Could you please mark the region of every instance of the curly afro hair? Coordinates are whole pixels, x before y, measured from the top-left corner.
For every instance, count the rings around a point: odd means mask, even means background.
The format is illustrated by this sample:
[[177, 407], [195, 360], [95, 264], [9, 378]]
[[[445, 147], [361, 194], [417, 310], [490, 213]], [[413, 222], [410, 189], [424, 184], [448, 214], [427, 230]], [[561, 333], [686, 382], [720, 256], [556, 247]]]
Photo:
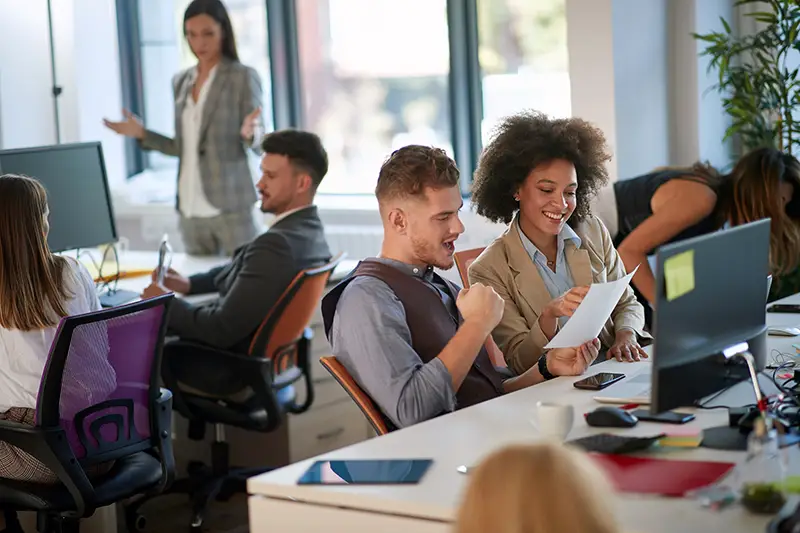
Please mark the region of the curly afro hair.
[[577, 175], [576, 208], [568, 222], [573, 228], [590, 216], [590, 201], [608, 181], [608, 174], [604, 164], [611, 159], [604, 136], [600, 129], [580, 118], [553, 119], [537, 111], [526, 111], [505, 118], [494, 130], [492, 139], [482, 152], [474, 176], [472, 188], [472, 201], [477, 207], [477, 213], [494, 222], [510, 223], [519, 207], [514, 195], [534, 168], [541, 164], [557, 159], [562, 159], [573, 163]]

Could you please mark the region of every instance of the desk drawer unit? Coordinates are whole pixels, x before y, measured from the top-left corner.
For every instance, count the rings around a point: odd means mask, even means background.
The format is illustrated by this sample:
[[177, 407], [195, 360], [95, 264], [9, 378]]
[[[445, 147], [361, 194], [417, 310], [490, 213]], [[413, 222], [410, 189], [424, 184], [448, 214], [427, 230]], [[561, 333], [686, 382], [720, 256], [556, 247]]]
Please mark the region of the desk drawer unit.
[[370, 429], [368, 423], [356, 405], [349, 398], [326, 406], [321, 406], [301, 415], [291, 417], [289, 426], [290, 448], [290, 459], [292, 463], [347, 446], [367, 439], [370, 435]]

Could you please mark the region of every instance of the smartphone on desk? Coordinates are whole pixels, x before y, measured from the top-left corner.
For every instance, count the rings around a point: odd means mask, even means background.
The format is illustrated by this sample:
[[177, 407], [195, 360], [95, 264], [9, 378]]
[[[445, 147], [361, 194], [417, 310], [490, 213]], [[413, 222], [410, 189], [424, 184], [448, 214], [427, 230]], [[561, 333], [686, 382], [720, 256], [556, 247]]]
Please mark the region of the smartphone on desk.
[[668, 411], [657, 414], [652, 414], [648, 409], [637, 409], [631, 413], [641, 421], [645, 421], [675, 424], [682, 424], [687, 423], [695, 419], [695, 415], [688, 413], [681, 413], [672, 411]]
[[800, 304], [774, 304], [766, 308], [767, 312], [778, 313], [800, 313]]
[[618, 381], [622, 380], [626, 374], [618, 373], [602, 372], [573, 383], [574, 387], [579, 389], [596, 391], [601, 390]]

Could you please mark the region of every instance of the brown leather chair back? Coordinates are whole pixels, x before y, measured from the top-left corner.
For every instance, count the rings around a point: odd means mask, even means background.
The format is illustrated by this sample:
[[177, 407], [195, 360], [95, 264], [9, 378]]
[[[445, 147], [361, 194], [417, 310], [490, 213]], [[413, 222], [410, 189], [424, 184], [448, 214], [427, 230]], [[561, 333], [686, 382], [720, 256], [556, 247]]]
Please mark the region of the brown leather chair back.
[[359, 386], [341, 363], [337, 360], [335, 356], [320, 357], [320, 362], [325, 369], [331, 374], [350, 396], [371, 424], [378, 435], [384, 435], [396, 429], [392, 423], [386, 418], [367, 393]]
[[250, 355], [273, 360], [274, 375], [278, 375], [289, 368], [297, 365], [297, 352], [296, 347], [317, 308], [331, 274], [344, 257], [345, 253], [340, 253], [328, 263], [322, 266], [301, 271], [287, 288], [265, 318], [255, 335], [248, 351]]
[[460, 251], [455, 253], [454, 256], [455, 263], [461, 279], [463, 287], [469, 287], [468, 270], [470, 265], [483, 251], [486, 247], [481, 247]]
[[[469, 267], [474, 260], [484, 251], [485, 247], [481, 247], [455, 252], [454, 257], [455, 263], [461, 279], [463, 287], [469, 287], [468, 272]], [[503, 355], [497, 347], [495, 343], [490, 342], [491, 336], [487, 341], [485, 345], [490, 358], [496, 367], [506, 367], [507, 365], [504, 359]]]

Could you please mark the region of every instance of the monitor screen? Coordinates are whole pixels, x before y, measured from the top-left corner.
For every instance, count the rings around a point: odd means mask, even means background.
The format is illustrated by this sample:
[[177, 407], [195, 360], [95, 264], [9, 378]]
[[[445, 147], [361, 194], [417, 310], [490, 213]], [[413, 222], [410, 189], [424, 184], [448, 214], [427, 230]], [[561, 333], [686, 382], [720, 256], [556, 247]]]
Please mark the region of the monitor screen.
[[96, 142], [0, 151], [0, 174], [21, 174], [37, 179], [47, 188], [48, 204], [50, 210], [48, 243], [52, 252], [57, 252], [79, 248], [88, 248], [115, 242], [117, 237], [101, 144]]
[[770, 219], [765, 219], [664, 246], [657, 251], [657, 277], [654, 327], [652, 333], [654, 338], [653, 379], [651, 410], [658, 413], [678, 407], [691, 406], [700, 399], [750, 377], [747, 367], [740, 358], [729, 359], [723, 356], [723, 349], [746, 341], [759, 369], [765, 368], [767, 358], [765, 292], [769, 285]]

